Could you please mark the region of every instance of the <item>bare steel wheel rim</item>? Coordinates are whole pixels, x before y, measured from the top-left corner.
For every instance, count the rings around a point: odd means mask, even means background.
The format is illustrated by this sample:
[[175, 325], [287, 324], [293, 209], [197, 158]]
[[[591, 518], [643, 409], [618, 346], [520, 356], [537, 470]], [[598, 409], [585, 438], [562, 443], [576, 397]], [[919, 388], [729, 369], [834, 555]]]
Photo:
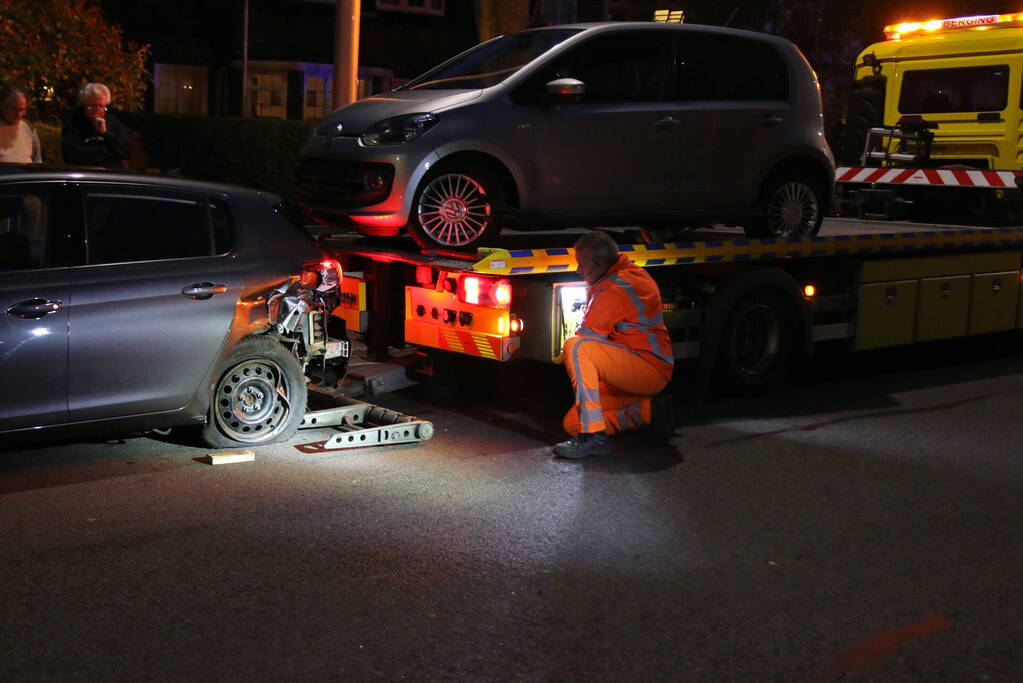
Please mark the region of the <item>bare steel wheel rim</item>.
[[779, 318], [772, 307], [762, 303], [755, 303], [743, 310], [736, 322], [731, 340], [736, 369], [747, 375], [757, 375], [768, 369], [777, 357], [781, 342], [781, 326]]
[[424, 232], [436, 243], [449, 246], [464, 246], [480, 238], [490, 222], [492, 211], [492, 203], [483, 185], [465, 174], [444, 174], [434, 179], [424, 188], [417, 206], [417, 217]]
[[269, 439], [285, 427], [292, 410], [286, 377], [282, 368], [276, 363], [267, 359], [250, 359], [237, 364], [223, 374], [216, 388], [214, 414], [218, 425], [225, 435], [234, 440], [245, 442], [257, 442]]
[[818, 201], [811, 187], [804, 183], [792, 181], [781, 185], [773, 194], [767, 209], [769, 226], [772, 234], [781, 237], [799, 237], [810, 234], [816, 226], [819, 215]]

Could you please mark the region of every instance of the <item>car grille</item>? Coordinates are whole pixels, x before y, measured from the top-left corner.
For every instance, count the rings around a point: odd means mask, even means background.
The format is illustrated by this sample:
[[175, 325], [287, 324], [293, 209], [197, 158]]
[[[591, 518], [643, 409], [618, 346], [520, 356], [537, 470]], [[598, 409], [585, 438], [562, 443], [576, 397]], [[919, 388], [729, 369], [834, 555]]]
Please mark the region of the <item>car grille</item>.
[[329, 214], [345, 209], [363, 207], [381, 202], [389, 195], [393, 182], [394, 170], [392, 165], [381, 163], [355, 163], [319, 158], [304, 158], [300, 162], [297, 172], [296, 200], [305, 210], [317, 214], [324, 210]]

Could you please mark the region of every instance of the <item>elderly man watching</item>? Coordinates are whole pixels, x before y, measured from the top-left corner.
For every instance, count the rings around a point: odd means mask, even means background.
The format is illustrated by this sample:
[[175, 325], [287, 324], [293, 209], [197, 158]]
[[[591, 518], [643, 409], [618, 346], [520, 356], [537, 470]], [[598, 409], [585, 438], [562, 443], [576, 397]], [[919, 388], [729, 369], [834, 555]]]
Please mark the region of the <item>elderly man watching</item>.
[[666, 437], [674, 430], [672, 396], [662, 392], [673, 374], [673, 357], [669, 334], [662, 318], [662, 302], [657, 284], [647, 272], [619, 254], [616, 243], [603, 232], [588, 232], [575, 242], [575, 254], [579, 272], [588, 286], [586, 306], [581, 324], [575, 334], [566, 340], [563, 349], [563, 360], [574, 388], [576, 401], [563, 420], [564, 429], [574, 437], [553, 447], [555, 456], [572, 459], [609, 454], [608, 436], [622, 431], [646, 429]]
[[38, 163], [42, 161], [40, 144], [38, 136], [31, 124], [24, 120], [28, 105], [28, 100], [23, 90], [14, 86], [5, 86], [0, 89], [0, 162], [13, 163]]
[[104, 85], [99, 83], [89, 83], [79, 91], [80, 106], [65, 120], [62, 130], [62, 145], [64, 161], [69, 164], [115, 168], [123, 166], [123, 161], [131, 157], [132, 147], [132, 132], [107, 110], [111, 100], [110, 90]]

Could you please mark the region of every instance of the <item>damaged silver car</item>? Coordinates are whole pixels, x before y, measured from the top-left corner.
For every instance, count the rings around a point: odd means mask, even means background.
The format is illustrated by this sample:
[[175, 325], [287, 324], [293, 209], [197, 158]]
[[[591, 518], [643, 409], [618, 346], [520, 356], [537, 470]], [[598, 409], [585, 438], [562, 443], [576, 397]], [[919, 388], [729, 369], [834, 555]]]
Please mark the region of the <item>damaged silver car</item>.
[[308, 381], [333, 384], [344, 377], [349, 349], [343, 321], [330, 315], [340, 296], [340, 268], [302, 228], [291, 222], [275, 198], [253, 190], [181, 179], [119, 173], [5, 169], [0, 178], [0, 378], [0, 433], [134, 431], [195, 424], [208, 446], [262, 445], [292, 437], [305, 414]]

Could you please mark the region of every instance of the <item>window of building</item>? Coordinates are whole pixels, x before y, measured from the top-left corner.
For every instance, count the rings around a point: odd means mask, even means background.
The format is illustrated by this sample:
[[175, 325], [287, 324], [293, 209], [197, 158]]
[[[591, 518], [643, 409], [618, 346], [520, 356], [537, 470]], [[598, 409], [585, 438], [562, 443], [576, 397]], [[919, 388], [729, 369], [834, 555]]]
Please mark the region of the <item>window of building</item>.
[[540, 0], [538, 10], [543, 25], [553, 25], [575, 23], [578, 19], [578, 10], [576, 0]]
[[444, 15], [445, 11], [445, 0], [377, 0], [377, 10], [395, 11], [428, 14]]
[[287, 86], [285, 73], [255, 73], [250, 76], [250, 86], [251, 115], [255, 117], [274, 118], [286, 118], [286, 102]]
[[202, 115], [207, 114], [207, 67], [167, 64], [158, 64], [154, 67], [155, 112], [162, 113]]
[[332, 84], [331, 79], [321, 76], [308, 76], [306, 79], [306, 85], [304, 109], [304, 118], [317, 120], [322, 118], [325, 114], [327, 110], [327, 104], [331, 91]]

